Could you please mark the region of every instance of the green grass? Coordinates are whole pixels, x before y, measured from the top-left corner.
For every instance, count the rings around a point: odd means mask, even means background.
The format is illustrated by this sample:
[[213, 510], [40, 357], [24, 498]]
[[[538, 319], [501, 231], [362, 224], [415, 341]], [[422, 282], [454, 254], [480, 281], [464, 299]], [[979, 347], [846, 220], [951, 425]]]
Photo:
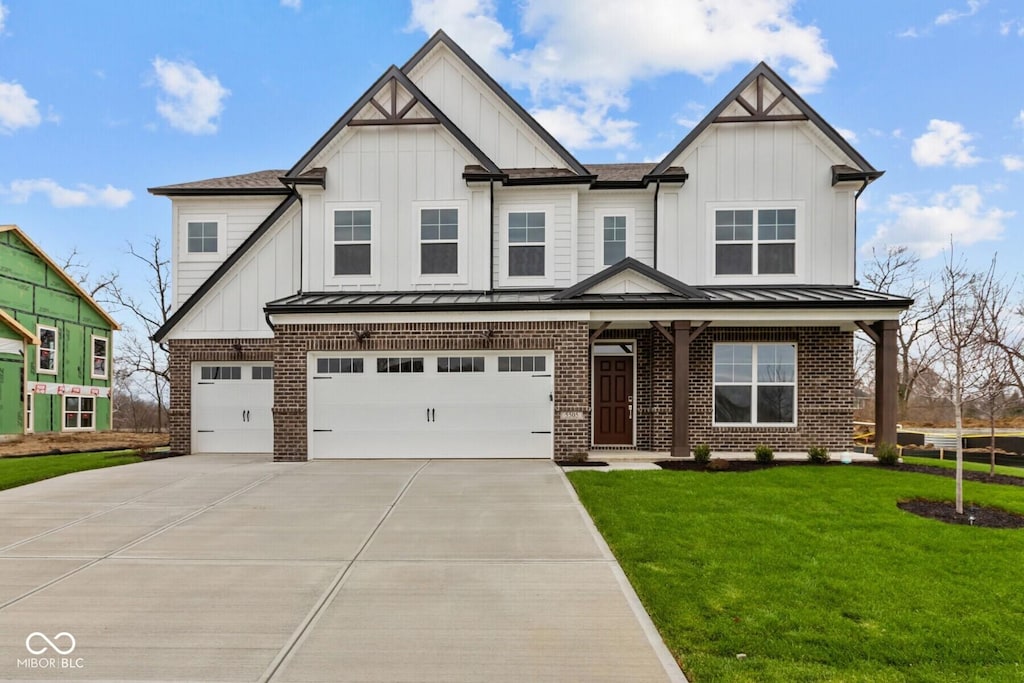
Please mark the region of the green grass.
[[[955, 469], [955, 455], [950, 459], [940, 460], [931, 458], [908, 456], [904, 454], [903, 459], [905, 463], [909, 464], [931, 466], [942, 468], [951, 469]], [[1024, 468], [997, 465], [995, 469], [996, 474], [1018, 477], [1024, 477]], [[989, 465], [965, 461], [963, 464], [965, 471], [989, 472]]]
[[0, 459], [0, 490], [7, 489], [74, 472], [140, 462], [141, 459], [133, 449], [106, 452], [69, 454], [59, 455]]
[[[835, 681], [840, 682], [1024, 681], [1024, 593], [1020, 579], [1024, 546], [1024, 530], [1001, 530], [949, 525], [908, 514], [895, 507], [898, 499], [914, 497], [953, 499], [952, 480], [870, 467], [784, 467], [748, 473], [574, 471], [568, 475], [667, 643], [693, 683]], [[1024, 512], [1024, 488], [965, 482], [965, 499]]]

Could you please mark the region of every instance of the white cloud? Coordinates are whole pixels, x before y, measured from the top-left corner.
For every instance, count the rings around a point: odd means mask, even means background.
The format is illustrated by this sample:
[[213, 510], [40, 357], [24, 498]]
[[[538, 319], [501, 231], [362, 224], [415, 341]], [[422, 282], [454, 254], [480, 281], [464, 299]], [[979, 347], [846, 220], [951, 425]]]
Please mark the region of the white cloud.
[[957, 244], [966, 246], [980, 242], [1000, 239], [1005, 229], [1004, 221], [1013, 216], [1014, 212], [984, 206], [984, 198], [976, 185], [954, 185], [946, 192], [934, 194], [927, 203], [918, 203], [912, 195], [891, 195], [888, 202], [888, 209], [893, 218], [880, 224], [875, 234], [865, 245], [865, 250], [869, 252], [872, 247], [882, 247], [894, 245], [907, 245], [927, 259], [938, 254], [953, 240]]
[[189, 62], [176, 62], [157, 57], [152, 62], [157, 81], [164, 95], [157, 102], [157, 112], [174, 128], [193, 134], [211, 134], [217, 131], [217, 120], [224, 108], [224, 99], [230, 95], [230, 90], [223, 87], [215, 75], [207, 76]]
[[817, 27], [802, 24], [791, 14], [796, 0], [774, 0], [752, 4], [749, 0], [662, 0], [644, 3], [624, 2], [585, 3], [560, 0], [529, 0], [520, 7], [521, 33], [534, 41], [530, 46], [515, 45], [511, 33], [500, 23], [493, 0], [413, 0], [409, 27], [429, 34], [442, 27], [498, 80], [530, 89], [537, 115], [557, 124], [572, 121], [587, 127], [568, 145], [579, 148], [633, 145], [634, 122], [620, 115], [630, 107], [627, 93], [636, 81], [682, 71], [709, 80], [738, 64], [751, 66], [762, 59], [781, 69], [799, 90], [807, 92], [820, 88], [836, 65]]
[[929, 123], [927, 132], [914, 140], [912, 148], [912, 158], [917, 165], [922, 167], [943, 166], [951, 164], [956, 167], [970, 166], [979, 162], [980, 158], [973, 156], [974, 147], [969, 144], [975, 136], [965, 131], [961, 123], [932, 119]]
[[1015, 172], [1024, 170], [1024, 157], [1009, 155], [1004, 155], [1001, 160], [1003, 166], [1006, 171]]
[[561, 105], [552, 108], [535, 110], [531, 113], [555, 138], [571, 148], [583, 149], [627, 147], [635, 146], [633, 131], [637, 125], [635, 122], [622, 119], [612, 119], [607, 116], [607, 110], [601, 107], [586, 108], [582, 111]]
[[897, 34], [897, 38], [916, 38], [920, 37], [920, 35], [915, 27], [911, 27]]
[[0, 33], [2, 33], [5, 27], [6, 19], [8, 15], [9, 11], [7, 7], [0, 1]]
[[0, 193], [8, 196], [13, 203], [25, 203], [36, 193], [47, 195], [52, 205], [57, 208], [71, 208], [95, 206], [111, 208], [121, 208], [133, 200], [133, 194], [130, 190], [116, 188], [109, 184], [102, 188], [80, 183], [75, 189], [65, 188], [50, 178], [13, 180], [7, 188], [0, 186]]
[[297, 11], [301, 10], [302, 6], [302, 0], [280, 0], [281, 7], [289, 8]]
[[848, 142], [853, 143], [857, 142], [858, 138], [857, 134], [852, 130], [840, 127], [836, 127], [836, 131], [845, 138]]
[[950, 9], [937, 16], [933, 22], [937, 25], [947, 25], [964, 18], [975, 15], [981, 8], [985, 4], [985, 0], [967, 0], [967, 9], [960, 11]]
[[38, 107], [38, 101], [28, 96], [23, 86], [17, 83], [0, 81], [0, 133], [8, 134], [19, 128], [26, 127], [34, 127], [40, 125], [41, 119]]
[[1020, 127], [1024, 127], [1024, 109], [1021, 109], [1017, 116], [1014, 120], [1014, 124]]
[[999, 31], [1001, 35], [1006, 36], [1010, 35], [1012, 33], [1020, 37], [1024, 37], [1024, 21], [1017, 19], [1012, 19], [1012, 20], [1001, 22]]

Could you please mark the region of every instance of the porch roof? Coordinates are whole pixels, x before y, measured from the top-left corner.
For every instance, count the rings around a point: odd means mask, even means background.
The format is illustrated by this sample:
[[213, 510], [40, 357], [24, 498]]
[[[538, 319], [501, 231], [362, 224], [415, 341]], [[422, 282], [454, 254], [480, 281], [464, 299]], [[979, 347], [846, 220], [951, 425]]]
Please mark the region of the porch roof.
[[913, 300], [851, 286], [801, 286], [704, 286], [692, 287], [700, 296], [671, 293], [618, 293], [580, 294], [568, 299], [556, 296], [565, 290], [521, 290], [418, 292], [305, 292], [269, 302], [265, 307], [267, 314], [310, 313], [417, 312], [468, 311], [632, 309], [795, 309], [812, 308], [816, 309], [871, 308], [900, 309], [910, 306]]

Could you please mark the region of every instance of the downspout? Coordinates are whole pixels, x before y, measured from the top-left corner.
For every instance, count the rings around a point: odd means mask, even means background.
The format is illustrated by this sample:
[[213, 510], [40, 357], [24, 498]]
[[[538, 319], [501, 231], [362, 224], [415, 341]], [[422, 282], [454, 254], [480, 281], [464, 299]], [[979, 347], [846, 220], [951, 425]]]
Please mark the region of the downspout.
[[653, 217], [653, 266], [656, 271], [658, 267], [658, 201], [660, 190], [660, 180], [657, 180], [654, 196]]
[[[272, 332], [276, 332], [276, 326], [272, 323], [270, 313], [265, 310], [265, 321], [267, 325], [271, 330]], [[300, 292], [301, 294], [301, 289]]]
[[488, 245], [489, 244], [488, 258], [489, 284], [488, 293], [493, 292], [494, 288], [494, 256], [493, 252], [494, 242], [494, 234], [496, 227], [494, 216], [494, 183], [493, 179], [489, 181], [489, 210], [490, 218], [489, 222], [490, 226]]
[[857, 230], [858, 220], [858, 215], [857, 204], [860, 196], [864, 192], [870, 181], [865, 178], [862, 182], [861, 188], [855, 193], [854, 200], [854, 251], [854, 286], [859, 286], [860, 283], [856, 275], [856, 258], [857, 248], [856, 248], [858, 229]]
[[[300, 252], [299, 283], [297, 294], [302, 295], [302, 288], [305, 256], [304, 251], [304, 206], [303, 197], [294, 184], [292, 188], [298, 198], [300, 206]], [[267, 322], [273, 332], [274, 328], [270, 323], [268, 315]]]

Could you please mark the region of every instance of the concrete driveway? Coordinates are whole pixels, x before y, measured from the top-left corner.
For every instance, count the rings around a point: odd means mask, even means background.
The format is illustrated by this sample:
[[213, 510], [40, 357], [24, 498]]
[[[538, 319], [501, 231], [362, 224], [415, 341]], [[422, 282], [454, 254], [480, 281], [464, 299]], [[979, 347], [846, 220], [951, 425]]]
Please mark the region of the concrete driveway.
[[685, 681], [557, 465], [537, 461], [357, 461], [274, 464], [265, 456], [192, 456], [69, 475], [0, 493], [0, 679], [265, 681]]

